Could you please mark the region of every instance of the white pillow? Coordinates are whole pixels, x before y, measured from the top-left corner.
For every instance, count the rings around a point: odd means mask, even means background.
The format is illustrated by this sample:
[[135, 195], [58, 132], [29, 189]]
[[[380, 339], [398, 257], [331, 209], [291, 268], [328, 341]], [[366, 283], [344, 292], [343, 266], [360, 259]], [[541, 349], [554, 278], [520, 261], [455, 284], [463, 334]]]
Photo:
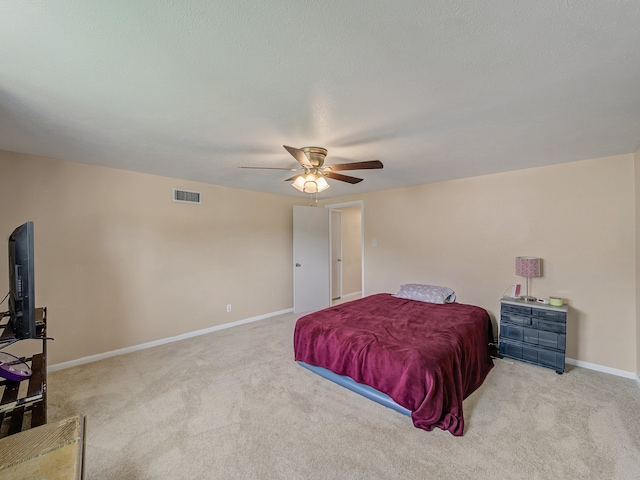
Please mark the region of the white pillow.
[[400, 287], [399, 292], [394, 296], [398, 298], [408, 299], [425, 302], [439, 304], [454, 302], [456, 298], [454, 291], [447, 287], [427, 285], [417, 284], [405, 284]]

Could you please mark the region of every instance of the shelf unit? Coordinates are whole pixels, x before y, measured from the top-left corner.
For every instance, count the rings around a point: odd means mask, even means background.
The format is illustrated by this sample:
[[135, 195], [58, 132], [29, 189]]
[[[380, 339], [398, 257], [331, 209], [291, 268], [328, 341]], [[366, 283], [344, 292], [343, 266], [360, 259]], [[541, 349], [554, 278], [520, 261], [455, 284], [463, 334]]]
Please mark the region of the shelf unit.
[[[47, 308], [36, 308], [37, 340], [41, 341], [41, 350], [28, 357], [20, 357], [32, 369], [32, 375], [28, 378], [18, 382], [0, 378], [0, 438], [11, 435], [47, 423], [47, 339], [46, 335], [47, 317]], [[0, 350], [17, 341], [6, 312], [3, 315], [0, 311]]]
[[568, 306], [556, 307], [528, 301], [503, 298], [501, 304], [499, 351], [502, 356], [553, 369], [560, 375], [565, 371], [566, 328]]

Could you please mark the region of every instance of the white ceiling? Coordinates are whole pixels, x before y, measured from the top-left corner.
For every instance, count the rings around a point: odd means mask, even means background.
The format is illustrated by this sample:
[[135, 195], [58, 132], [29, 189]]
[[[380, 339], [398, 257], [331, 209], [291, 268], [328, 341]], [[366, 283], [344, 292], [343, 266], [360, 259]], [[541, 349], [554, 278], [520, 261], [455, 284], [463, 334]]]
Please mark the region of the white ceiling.
[[330, 180], [332, 187], [320, 195], [324, 198], [632, 152], [640, 145], [640, 3], [636, 0], [405, 0], [401, 1], [295, 0], [57, 0], [1, 0], [0, 5], [0, 149], [279, 194], [303, 196], [284, 181], [290, 171], [237, 169], [242, 165], [294, 167], [298, 164], [281, 146], [323, 146], [329, 150], [326, 163], [381, 159], [385, 170], [345, 172], [366, 179], [356, 186]]

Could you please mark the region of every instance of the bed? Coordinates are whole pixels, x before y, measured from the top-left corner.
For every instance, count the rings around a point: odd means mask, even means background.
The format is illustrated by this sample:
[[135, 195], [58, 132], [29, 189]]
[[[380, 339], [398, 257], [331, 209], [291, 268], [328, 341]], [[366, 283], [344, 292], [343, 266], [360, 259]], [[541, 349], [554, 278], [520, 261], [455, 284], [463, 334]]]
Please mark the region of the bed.
[[429, 431], [437, 427], [460, 437], [464, 431], [463, 400], [480, 386], [493, 366], [488, 344], [493, 342], [493, 331], [487, 311], [477, 306], [454, 303], [437, 304], [397, 297], [386, 293], [381, 293], [318, 311], [299, 318], [294, 329], [294, 347], [295, 361], [319, 374], [411, 417], [415, 427]]

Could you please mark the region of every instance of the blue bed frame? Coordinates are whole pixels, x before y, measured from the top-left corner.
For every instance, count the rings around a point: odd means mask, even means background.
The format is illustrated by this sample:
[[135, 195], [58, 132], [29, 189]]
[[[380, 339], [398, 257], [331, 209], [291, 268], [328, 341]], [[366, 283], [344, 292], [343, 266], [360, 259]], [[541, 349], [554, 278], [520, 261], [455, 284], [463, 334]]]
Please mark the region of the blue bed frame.
[[384, 406], [392, 409], [404, 415], [411, 416], [411, 411], [399, 405], [387, 395], [366, 385], [356, 382], [348, 376], [339, 375], [327, 369], [311, 365], [301, 361], [296, 361], [299, 365], [331, 381], [380, 404]]

